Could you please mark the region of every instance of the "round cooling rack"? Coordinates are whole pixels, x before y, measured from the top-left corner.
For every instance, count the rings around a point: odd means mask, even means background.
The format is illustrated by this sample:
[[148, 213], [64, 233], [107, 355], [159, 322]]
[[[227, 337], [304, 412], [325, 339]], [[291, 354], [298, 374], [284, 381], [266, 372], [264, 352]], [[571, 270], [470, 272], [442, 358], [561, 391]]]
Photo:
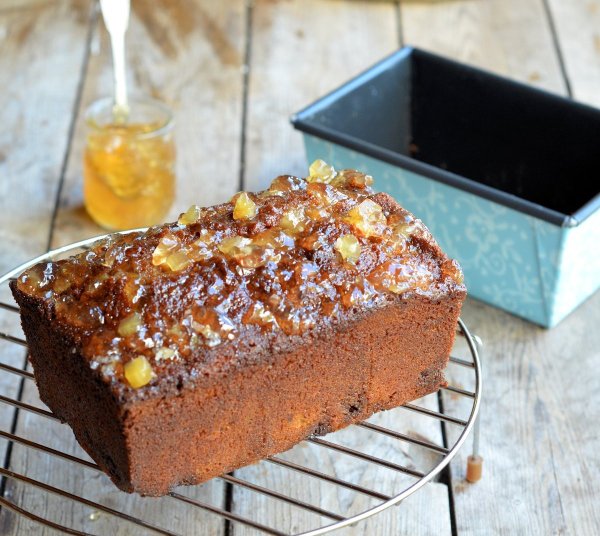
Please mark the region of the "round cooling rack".
[[43, 532], [42, 526], [72, 534], [167, 534], [216, 533], [229, 534], [320, 535], [365, 519], [399, 503], [431, 481], [438, 480], [475, 425], [481, 399], [481, 371], [477, 339], [459, 319], [455, 344], [446, 373], [449, 385], [438, 392], [390, 411], [382, 412], [363, 422], [323, 437], [311, 437], [291, 450], [197, 486], [181, 487], [162, 498], [145, 498], [120, 492], [78, 445], [68, 426], [61, 424], [39, 399], [26, 358], [26, 344], [20, 327], [18, 311], [7, 284], [32, 264], [66, 257], [88, 249], [100, 236], [54, 250], [18, 267], [0, 278], [0, 514], [0, 526], [11, 527], [14, 533]]

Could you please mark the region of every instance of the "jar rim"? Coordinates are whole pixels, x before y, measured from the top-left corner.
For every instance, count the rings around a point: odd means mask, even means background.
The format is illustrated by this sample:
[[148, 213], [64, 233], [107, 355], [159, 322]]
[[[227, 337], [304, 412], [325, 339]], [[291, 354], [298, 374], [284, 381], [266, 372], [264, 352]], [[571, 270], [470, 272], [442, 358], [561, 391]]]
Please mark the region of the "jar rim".
[[[166, 134], [172, 130], [174, 123], [174, 119], [172, 111], [165, 103], [153, 98], [142, 96], [134, 96], [129, 99], [130, 106], [134, 108], [136, 104], [146, 105], [158, 110], [164, 115], [159, 122], [157, 127], [149, 131], [133, 134], [137, 138], [144, 139], [158, 137]], [[84, 120], [87, 126], [95, 131], [101, 131], [107, 128], [108, 124], [103, 125], [94, 118], [101, 112], [107, 110], [112, 110], [115, 104], [113, 97], [102, 97], [92, 102], [86, 109], [84, 115]]]

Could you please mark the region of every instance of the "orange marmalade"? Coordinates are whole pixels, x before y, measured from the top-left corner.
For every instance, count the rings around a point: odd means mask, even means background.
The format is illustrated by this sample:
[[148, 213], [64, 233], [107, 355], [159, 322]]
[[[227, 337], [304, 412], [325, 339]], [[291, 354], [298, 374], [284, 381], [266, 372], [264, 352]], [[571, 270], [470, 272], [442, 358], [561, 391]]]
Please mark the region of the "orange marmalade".
[[98, 224], [109, 230], [120, 230], [153, 225], [163, 221], [174, 199], [175, 181], [175, 150], [169, 117], [154, 117], [146, 113], [131, 116], [128, 122], [118, 123], [111, 117], [105, 122], [95, 117], [93, 112], [87, 115], [89, 128], [84, 156], [84, 200], [87, 211]]

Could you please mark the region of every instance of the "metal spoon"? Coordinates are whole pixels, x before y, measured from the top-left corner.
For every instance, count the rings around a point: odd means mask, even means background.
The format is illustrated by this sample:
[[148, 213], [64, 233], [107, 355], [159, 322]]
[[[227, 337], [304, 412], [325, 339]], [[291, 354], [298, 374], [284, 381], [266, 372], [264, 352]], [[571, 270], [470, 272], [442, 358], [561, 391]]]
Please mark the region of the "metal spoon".
[[130, 5], [130, 0], [100, 0], [101, 9], [105, 25], [110, 35], [113, 61], [114, 85], [114, 90], [115, 104], [113, 108], [114, 119], [118, 123], [124, 123], [127, 119], [129, 112], [125, 64], [125, 34], [129, 23]]

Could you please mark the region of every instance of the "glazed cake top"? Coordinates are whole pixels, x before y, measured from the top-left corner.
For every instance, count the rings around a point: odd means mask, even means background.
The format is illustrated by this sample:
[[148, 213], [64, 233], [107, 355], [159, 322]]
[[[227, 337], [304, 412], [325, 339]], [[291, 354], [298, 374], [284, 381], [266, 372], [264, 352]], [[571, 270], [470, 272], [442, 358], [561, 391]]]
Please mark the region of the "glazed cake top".
[[351, 169], [338, 172], [321, 161], [314, 162], [306, 179], [279, 175], [263, 193], [237, 193], [230, 202], [207, 208], [193, 206], [175, 222], [124, 235], [115, 234], [94, 244], [90, 250], [68, 259], [34, 265], [17, 279], [17, 290], [42, 302], [47, 314], [105, 381], [113, 383], [119, 392], [150, 390], [175, 376], [192, 377], [239, 363], [259, 353], [276, 351], [298, 339], [351, 319], [359, 313], [413, 293], [436, 299], [455, 291], [464, 292], [462, 273], [457, 263], [443, 254], [423, 224], [386, 194], [373, 194], [371, 177]]

